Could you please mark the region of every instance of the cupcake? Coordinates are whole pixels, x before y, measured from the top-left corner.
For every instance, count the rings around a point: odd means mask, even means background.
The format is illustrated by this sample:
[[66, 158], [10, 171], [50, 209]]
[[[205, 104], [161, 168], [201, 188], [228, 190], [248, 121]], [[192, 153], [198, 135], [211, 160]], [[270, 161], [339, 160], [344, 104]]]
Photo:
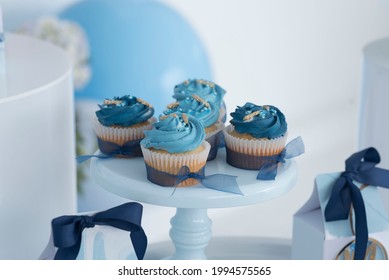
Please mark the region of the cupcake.
[[112, 99], [105, 99], [103, 104], [99, 105], [99, 109], [96, 113], [96, 116], [94, 128], [98, 141], [99, 148], [102, 153], [119, 157], [123, 157], [142, 156], [139, 141], [144, 138], [144, 131], [152, 128], [152, 123], [157, 120], [153, 117], [154, 109], [150, 104], [139, 98], [130, 95], [126, 95], [122, 97], [115, 97]]
[[228, 125], [224, 131], [224, 135], [227, 154], [227, 163], [238, 168], [254, 170], [259, 170], [265, 164], [272, 160], [272, 156], [280, 154], [285, 148], [287, 137], [287, 125], [284, 114], [277, 108], [270, 105], [260, 106], [247, 102], [243, 107], [238, 106], [236, 110], [231, 115], [230, 125]]
[[219, 119], [219, 108], [212, 103], [208, 102], [196, 94], [193, 94], [167, 106], [167, 110], [163, 112], [166, 116], [167, 115], [174, 113], [180, 114], [184, 113], [193, 117], [200, 121], [203, 126], [205, 130], [205, 139], [211, 146], [210, 152], [208, 156], [208, 160], [212, 160], [216, 157], [220, 142], [220, 135], [222, 135], [222, 130], [224, 129], [224, 125]]
[[178, 177], [185, 168], [190, 172], [204, 175], [204, 169], [210, 148], [209, 142], [204, 141], [205, 133], [202, 124], [196, 119], [183, 113], [184, 114], [173, 114], [165, 116], [161, 116], [159, 121], [153, 124], [153, 129], [145, 131], [145, 137], [141, 142], [141, 146], [146, 167], [147, 175], [148, 180], [156, 184], [163, 186], [190, 186], [200, 183], [196, 178], [189, 178], [180, 182]]
[[188, 96], [195, 94], [214, 106], [219, 112], [219, 118], [218, 120], [224, 123], [226, 119], [226, 107], [223, 99], [226, 92], [223, 88], [216, 84], [212, 82], [202, 79], [189, 79], [175, 86], [173, 98], [174, 98], [178, 101], [185, 99]]

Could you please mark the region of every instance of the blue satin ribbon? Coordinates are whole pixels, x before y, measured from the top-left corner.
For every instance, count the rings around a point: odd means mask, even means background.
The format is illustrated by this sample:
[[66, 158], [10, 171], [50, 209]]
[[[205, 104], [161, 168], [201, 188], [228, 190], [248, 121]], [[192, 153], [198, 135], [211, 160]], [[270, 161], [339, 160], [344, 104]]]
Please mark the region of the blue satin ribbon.
[[206, 176], [202, 174], [204, 172], [191, 172], [187, 166], [182, 166], [177, 176], [176, 181], [176, 185], [190, 178], [193, 178], [197, 180], [204, 186], [208, 188], [216, 190], [235, 194], [244, 195], [240, 189], [238, 185], [236, 180], [237, 176], [230, 175], [224, 174], [214, 174]]
[[82, 238], [82, 231], [86, 228], [90, 228], [96, 225], [102, 225], [111, 226], [123, 230], [131, 232], [130, 237], [136, 254], [138, 259], [143, 259], [146, 251], [147, 243], [147, 238], [141, 224], [142, 212], [143, 208], [141, 204], [134, 202], [129, 202], [102, 212], [97, 213], [92, 216], [83, 215], [79, 216], [63, 216], [53, 219], [52, 224], [53, 239], [54, 245], [58, 249], [54, 258], [56, 260], [74, 260], [78, 256]]
[[[236, 180], [237, 176], [230, 175], [224, 174], [215, 174], [204, 176], [204, 167], [197, 172], [190, 172], [189, 168], [186, 166], [181, 167], [178, 174], [176, 175], [161, 171], [158, 170], [146, 164], [147, 178], [152, 182], [161, 186], [173, 186], [175, 187], [185, 180], [192, 178], [198, 180], [201, 184], [207, 188], [213, 189], [219, 191], [236, 194], [244, 195], [240, 189], [238, 185]], [[172, 194], [174, 195], [175, 189]]]
[[79, 164], [84, 162], [92, 158], [96, 158], [105, 159], [114, 157], [116, 155], [108, 155], [102, 154], [99, 154], [95, 155], [87, 155], [77, 156], [76, 159], [77, 163]]
[[103, 159], [121, 156], [128, 158], [133, 157], [137, 157], [142, 156], [141, 148], [140, 147], [140, 143], [141, 139], [133, 140], [127, 142], [122, 145], [119, 145], [115, 143], [107, 141], [97, 138], [99, 150], [103, 153], [102, 154], [94, 155], [84, 155], [76, 157], [77, 163], [82, 163], [88, 160], [93, 157]]
[[273, 156], [262, 157], [266, 163], [261, 167], [257, 176], [257, 180], [274, 180], [277, 174], [278, 163], [285, 163], [285, 159], [290, 159], [298, 156], [305, 152], [304, 144], [301, 137], [297, 137], [288, 143], [281, 153], [277, 155]]
[[376, 149], [371, 147], [356, 153], [349, 157], [345, 162], [346, 166], [345, 171], [342, 173], [333, 186], [331, 195], [325, 209], [325, 217], [326, 221], [335, 221], [348, 219], [351, 207], [351, 205], [354, 209], [355, 217], [355, 249], [354, 260], [364, 260], [368, 241], [368, 230], [365, 206], [360, 189], [352, 182], [355, 181], [364, 184], [389, 188], [389, 170], [385, 170], [374, 166], [380, 162], [380, 156]]

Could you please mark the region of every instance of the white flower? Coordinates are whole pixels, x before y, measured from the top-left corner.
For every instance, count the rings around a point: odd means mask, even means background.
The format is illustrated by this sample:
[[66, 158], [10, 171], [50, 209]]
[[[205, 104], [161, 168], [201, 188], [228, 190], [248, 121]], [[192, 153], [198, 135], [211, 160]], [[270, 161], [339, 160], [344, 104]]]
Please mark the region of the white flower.
[[68, 52], [73, 62], [73, 73], [74, 85], [76, 89], [82, 89], [90, 79], [91, 75], [91, 70], [89, 64], [89, 58], [90, 54], [88, 41], [85, 32], [77, 23], [50, 16], [39, 18], [35, 21], [24, 26], [17, 32], [24, 34], [28, 34], [32, 36], [52, 43]]

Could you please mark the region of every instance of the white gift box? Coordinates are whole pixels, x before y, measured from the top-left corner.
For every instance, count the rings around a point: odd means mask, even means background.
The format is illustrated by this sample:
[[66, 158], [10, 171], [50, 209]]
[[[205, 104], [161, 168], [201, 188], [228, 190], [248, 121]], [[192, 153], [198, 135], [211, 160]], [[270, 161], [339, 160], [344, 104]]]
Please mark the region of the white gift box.
[[[96, 225], [91, 228], [85, 228], [82, 233], [82, 239], [79, 252], [77, 256], [76, 260], [138, 260], [130, 237], [130, 232], [113, 227], [104, 225]], [[51, 233], [49, 241], [46, 247], [39, 258], [42, 260], [53, 260], [57, 250], [53, 242], [53, 237]], [[95, 213], [86, 213], [77, 215], [86, 215], [91, 216]]]
[[[324, 259], [328, 260], [339, 259], [352, 259], [355, 244], [354, 227], [355, 216], [351, 214], [348, 219], [328, 222], [326, 222], [324, 215], [324, 211], [330, 197], [333, 185], [339, 177], [341, 173], [329, 173], [317, 176], [315, 180], [315, 184], [313, 193], [309, 200], [294, 214], [293, 223], [292, 259]], [[389, 221], [381, 200], [377, 187], [373, 186], [368, 186], [363, 188], [355, 181], [356, 186], [360, 187], [365, 206], [369, 236], [369, 241], [365, 259], [387, 259], [387, 251], [389, 247]]]

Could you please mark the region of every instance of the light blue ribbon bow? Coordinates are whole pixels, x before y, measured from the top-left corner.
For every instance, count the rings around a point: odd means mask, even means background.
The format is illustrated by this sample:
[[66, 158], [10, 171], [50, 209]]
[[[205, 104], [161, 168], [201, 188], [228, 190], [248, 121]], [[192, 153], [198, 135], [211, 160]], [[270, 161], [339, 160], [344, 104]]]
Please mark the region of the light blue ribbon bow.
[[298, 156], [305, 152], [304, 144], [301, 137], [297, 137], [288, 143], [284, 149], [280, 154], [273, 156], [266, 157], [266, 163], [259, 171], [257, 178], [259, 180], [274, 180], [277, 174], [278, 163], [284, 163], [286, 159], [290, 159]]
[[236, 180], [237, 176], [230, 175], [224, 174], [214, 174], [205, 176], [198, 172], [191, 172], [187, 166], [182, 166], [177, 176], [176, 181], [176, 185], [189, 178], [193, 178], [197, 180], [204, 186], [208, 188], [216, 190], [236, 194], [243, 195], [243, 194], [238, 185]]

